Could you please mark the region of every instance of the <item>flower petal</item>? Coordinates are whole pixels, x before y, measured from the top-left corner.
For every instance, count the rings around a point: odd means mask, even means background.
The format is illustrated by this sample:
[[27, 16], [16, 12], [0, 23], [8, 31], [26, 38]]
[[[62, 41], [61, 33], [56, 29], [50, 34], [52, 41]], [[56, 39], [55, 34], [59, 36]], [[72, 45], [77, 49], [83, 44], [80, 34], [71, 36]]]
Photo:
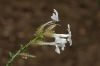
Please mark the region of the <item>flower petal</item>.
[[56, 44], [56, 47], [55, 52], [59, 54], [60, 54], [60, 50], [58, 46]]
[[58, 17], [58, 13], [54, 8], [54, 13], [52, 14], [51, 19], [54, 21], [59, 21]]
[[68, 31], [69, 35], [67, 41], [69, 41], [71, 47], [72, 43], [71, 35], [72, 37], [70, 29], [70, 25], [68, 23]]

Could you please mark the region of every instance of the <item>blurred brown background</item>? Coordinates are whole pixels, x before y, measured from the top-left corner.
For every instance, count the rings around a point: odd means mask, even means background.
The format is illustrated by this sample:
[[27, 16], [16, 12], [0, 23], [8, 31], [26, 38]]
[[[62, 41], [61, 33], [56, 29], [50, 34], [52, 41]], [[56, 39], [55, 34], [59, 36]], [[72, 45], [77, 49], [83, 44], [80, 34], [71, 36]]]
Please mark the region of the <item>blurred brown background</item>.
[[66, 27], [68, 23], [71, 25], [72, 36], [73, 44], [71, 47], [67, 44], [68, 45], [65, 49], [65, 51], [61, 52], [60, 56], [59, 54], [58, 54], [53, 50], [56, 48], [51, 46], [29, 47], [28, 51], [32, 54], [37, 56], [36, 58], [32, 59], [30, 58], [26, 60], [22, 59], [17, 59], [13, 62], [13, 66], [100, 66], [100, 43], [100, 0], [0, 0], [0, 66], [5, 66], [6, 63], [8, 59], [8, 53], [9, 51], [16, 52], [19, 48], [20, 44], [24, 44], [28, 42], [28, 41], [32, 39], [37, 27], [42, 24], [50, 20], [50, 16], [52, 15], [53, 9], [56, 9], [59, 13], [59, 17], [61, 21], [62, 22], [58, 22], [63, 26], [57, 29], [58, 34], [59, 33], [66, 33]]

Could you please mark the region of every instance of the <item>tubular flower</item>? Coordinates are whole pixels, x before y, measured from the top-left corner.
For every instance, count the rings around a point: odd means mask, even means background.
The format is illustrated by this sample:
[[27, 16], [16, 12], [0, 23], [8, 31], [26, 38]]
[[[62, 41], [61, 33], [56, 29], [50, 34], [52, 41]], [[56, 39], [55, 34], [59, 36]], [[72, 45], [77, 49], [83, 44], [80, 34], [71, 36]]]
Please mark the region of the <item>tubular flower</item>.
[[68, 34], [53, 34], [53, 36], [55, 39], [54, 43], [55, 41], [55, 47], [56, 47], [55, 51], [59, 54], [60, 54], [60, 47], [62, 51], [64, 50], [65, 46], [66, 43], [69, 42], [71, 47], [72, 43], [71, 36], [70, 25], [68, 23]]

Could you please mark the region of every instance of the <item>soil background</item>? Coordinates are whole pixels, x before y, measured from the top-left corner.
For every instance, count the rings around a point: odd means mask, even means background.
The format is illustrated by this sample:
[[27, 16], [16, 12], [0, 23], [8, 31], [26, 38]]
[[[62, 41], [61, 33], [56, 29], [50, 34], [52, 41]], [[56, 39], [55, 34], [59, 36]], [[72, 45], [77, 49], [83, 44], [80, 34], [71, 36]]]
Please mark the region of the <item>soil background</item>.
[[67, 33], [67, 24], [70, 24], [71, 26], [72, 35], [73, 45], [71, 46], [68, 45], [70, 44], [66, 44], [67, 47], [65, 49], [60, 55], [58, 54], [54, 51], [55, 47], [51, 46], [33, 46], [29, 47], [28, 52], [34, 55], [36, 55], [36, 58], [32, 58], [26, 59], [19, 58], [14, 61], [12, 66], [100, 66], [100, 0], [0, 0], [0, 66], [5, 66], [5, 65], [7, 62], [9, 54], [9, 50], [10, 51], [14, 53], [20, 48], [20, 44], [25, 44], [29, 42], [33, 37], [37, 28], [38, 27], [42, 24], [47, 22], [51, 20], [50, 16], [52, 15], [53, 9], [55, 9], [58, 11], [59, 15], [59, 16], [61, 27], [56, 29], [56, 32], [59, 33]]

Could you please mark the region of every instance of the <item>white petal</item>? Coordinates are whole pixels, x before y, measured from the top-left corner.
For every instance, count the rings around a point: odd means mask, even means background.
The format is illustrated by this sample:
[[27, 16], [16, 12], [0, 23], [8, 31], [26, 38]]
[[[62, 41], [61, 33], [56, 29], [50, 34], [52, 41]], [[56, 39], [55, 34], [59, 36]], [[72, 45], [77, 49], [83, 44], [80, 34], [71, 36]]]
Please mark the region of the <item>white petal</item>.
[[69, 35], [71, 35], [70, 26], [68, 23], [68, 30], [67, 28]]
[[55, 37], [55, 42], [56, 44], [61, 43], [61, 39], [59, 37]]
[[64, 47], [61, 47], [61, 50], [64, 51]]
[[58, 17], [58, 13], [54, 8], [54, 13], [52, 14], [51, 19], [55, 21], [59, 21]]
[[72, 45], [72, 41], [71, 38], [68, 38], [68, 40], [70, 44], [70, 47]]
[[58, 46], [56, 44], [56, 47], [55, 52], [59, 54], [60, 54], [60, 50]]
[[68, 28], [70, 31], [70, 25], [68, 23]]
[[72, 37], [70, 29], [70, 25], [68, 23], [68, 30], [69, 36], [67, 40], [69, 41], [71, 47], [72, 43], [71, 35]]

